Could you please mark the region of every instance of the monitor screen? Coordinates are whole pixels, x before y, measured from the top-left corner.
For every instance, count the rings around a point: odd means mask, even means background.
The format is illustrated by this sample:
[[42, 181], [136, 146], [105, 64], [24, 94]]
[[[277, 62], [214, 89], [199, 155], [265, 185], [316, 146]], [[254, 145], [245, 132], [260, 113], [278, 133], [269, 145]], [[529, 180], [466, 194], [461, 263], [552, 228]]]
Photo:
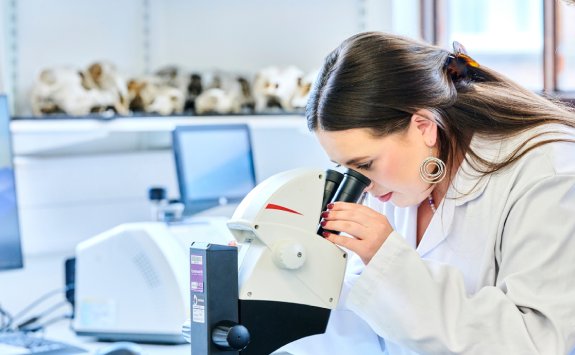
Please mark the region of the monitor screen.
[[173, 133], [173, 147], [181, 199], [185, 206], [186, 214], [193, 214], [217, 206], [240, 202], [255, 186], [255, 176], [249, 128], [246, 124], [217, 124], [215, 125], [193, 125], [176, 127]]
[[16, 197], [15, 180], [12, 156], [12, 150], [9, 125], [10, 120], [7, 97], [0, 94], [0, 270], [5, 270], [19, 268], [23, 266], [17, 203]]

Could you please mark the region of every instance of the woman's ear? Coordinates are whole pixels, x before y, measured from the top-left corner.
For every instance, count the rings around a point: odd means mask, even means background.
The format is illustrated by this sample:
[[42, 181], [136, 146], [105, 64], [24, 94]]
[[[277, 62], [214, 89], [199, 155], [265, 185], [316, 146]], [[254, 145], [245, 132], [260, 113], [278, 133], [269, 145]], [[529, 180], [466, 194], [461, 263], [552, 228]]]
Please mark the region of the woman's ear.
[[438, 128], [436, 119], [434, 115], [431, 111], [425, 109], [421, 109], [412, 114], [410, 126], [414, 129], [416, 133], [420, 134], [423, 138], [425, 143], [428, 147], [432, 147], [436, 144], [437, 140], [437, 132]]

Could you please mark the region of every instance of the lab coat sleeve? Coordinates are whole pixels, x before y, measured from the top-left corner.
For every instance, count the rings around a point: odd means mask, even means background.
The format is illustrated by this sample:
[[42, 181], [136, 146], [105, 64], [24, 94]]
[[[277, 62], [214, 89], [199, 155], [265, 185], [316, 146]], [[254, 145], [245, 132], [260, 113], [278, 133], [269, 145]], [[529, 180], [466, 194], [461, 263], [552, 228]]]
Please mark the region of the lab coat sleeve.
[[396, 232], [392, 233], [362, 273], [348, 296], [347, 305], [371, 326], [376, 333], [385, 339], [422, 354], [568, 354], [574, 349], [575, 339], [575, 178], [571, 176], [554, 176], [545, 178], [530, 186], [510, 200], [504, 218], [504, 227], [497, 248], [499, 270], [496, 285], [483, 287], [470, 296], [465, 292], [462, 272], [448, 265], [424, 260]]

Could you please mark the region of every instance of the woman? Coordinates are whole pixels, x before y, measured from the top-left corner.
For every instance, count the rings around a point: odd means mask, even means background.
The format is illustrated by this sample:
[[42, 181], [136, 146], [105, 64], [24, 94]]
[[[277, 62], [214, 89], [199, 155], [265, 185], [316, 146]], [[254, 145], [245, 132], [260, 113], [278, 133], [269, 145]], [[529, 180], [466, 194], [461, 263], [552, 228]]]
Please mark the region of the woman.
[[353, 346], [364, 346], [370, 353], [409, 354], [575, 354], [575, 115], [572, 110], [534, 94], [471, 59], [458, 48], [454, 52], [385, 33], [361, 33], [346, 40], [328, 56], [316, 82], [306, 110], [308, 124], [333, 162], [361, 172], [372, 180], [366, 205], [335, 202], [322, 215], [324, 229], [342, 231], [342, 235], [326, 233], [325, 238], [356, 253], [366, 266], [347, 286], [342, 303], [345, 321], [335, 312], [325, 335], [305, 339], [284, 349], [294, 354], [317, 353], [324, 347], [336, 347], [339, 354], [354, 354]]

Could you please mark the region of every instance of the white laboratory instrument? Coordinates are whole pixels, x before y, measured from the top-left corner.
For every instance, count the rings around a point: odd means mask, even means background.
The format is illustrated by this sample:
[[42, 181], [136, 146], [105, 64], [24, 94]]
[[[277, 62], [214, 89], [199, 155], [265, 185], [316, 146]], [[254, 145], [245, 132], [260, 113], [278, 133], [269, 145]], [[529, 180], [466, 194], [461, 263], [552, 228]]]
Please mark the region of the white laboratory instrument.
[[78, 335], [92, 336], [102, 340], [119, 341], [123, 340], [158, 343], [184, 343], [181, 333], [181, 325], [189, 315], [188, 257], [190, 244], [195, 241], [203, 241], [226, 244], [233, 238], [225, 223], [229, 218], [207, 217], [191, 219], [185, 223], [169, 226], [164, 223], [156, 222], [122, 224], [78, 244], [76, 250], [75, 305], [74, 329]]

